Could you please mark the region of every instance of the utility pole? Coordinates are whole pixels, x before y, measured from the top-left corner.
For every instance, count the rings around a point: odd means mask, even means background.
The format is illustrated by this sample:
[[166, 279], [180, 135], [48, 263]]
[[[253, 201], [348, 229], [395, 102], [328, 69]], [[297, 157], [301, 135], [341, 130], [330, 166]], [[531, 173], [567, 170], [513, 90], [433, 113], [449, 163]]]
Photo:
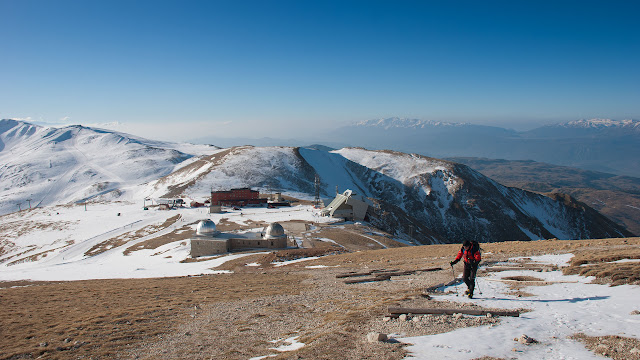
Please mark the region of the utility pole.
[[30, 203], [32, 199], [28, 199], [26, 200], [29, 204], [29, 209], [31, 209], [31, 207]]
[[315, 193], [314, 204], [316, 206], [320, 206], [320, 178], [318, 174], [316, 172], [314, 182]]
[[21, 211], [21, 203], [17, 203], [18, 208], [19, 206], [19, 211]]

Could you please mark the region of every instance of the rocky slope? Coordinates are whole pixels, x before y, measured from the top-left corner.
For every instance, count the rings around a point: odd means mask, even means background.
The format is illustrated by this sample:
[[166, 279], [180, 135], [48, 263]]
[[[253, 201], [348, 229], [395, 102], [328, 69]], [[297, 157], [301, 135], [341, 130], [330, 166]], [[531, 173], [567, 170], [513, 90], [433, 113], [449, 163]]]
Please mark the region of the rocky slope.
[[465, 164], [504, 185], [542, 193], [557, 192], [568, 194], [622, 225], [635, 234], [640, 234], [640, 178], [621, 176], [605, 173], [589, 171], [571, 167], [566, 167], [531, 161], [515, 161], [479, 158], [451, 158], [450, 160]]
[[208, 196], [208, 191], [236, 187], [272, 188], [303, 198], [312, 198], [315, 173], [321, 177], [323, 197], [332, 197], [337, 189], [342, 191], [348, 188], [375, 201], [378, 205], [371, 217], [371, 222], [401, 238], [413, 237], [421, 243], [442, 243], [459, 242], [467, 239], [484, 241], [523, 240], [547, 238], [574, 239], [631, 236], [626, 230], [573, 198], [559, 194], [547, 196], [501, 185], [464, 165], [417, 155], [386, 151], [373, 151], [357, 148], [349, 148], [333, 151], [281, 147], [273, 148], [237, 147], [200, 160], [155, 182], [153, 196]]

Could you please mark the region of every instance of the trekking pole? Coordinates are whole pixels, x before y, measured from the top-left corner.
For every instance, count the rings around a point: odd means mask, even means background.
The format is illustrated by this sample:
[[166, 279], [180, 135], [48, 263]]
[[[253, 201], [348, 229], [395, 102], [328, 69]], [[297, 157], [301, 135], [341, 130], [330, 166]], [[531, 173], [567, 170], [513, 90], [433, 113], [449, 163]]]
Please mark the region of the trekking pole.
[[475, 280], [476, 286], [478, 289], [479, 294], [482, 295], [482, 292], [479, 286], [479, 280], [478, 282], [477, 277], [476, 275]]
[[455, 273], [453, 265], [451, 265], [452, 272], [454, 283], [455, 290], [456, 292], [456, 296], [458, 296], [457, 281], [454, 280], [456, 280]]

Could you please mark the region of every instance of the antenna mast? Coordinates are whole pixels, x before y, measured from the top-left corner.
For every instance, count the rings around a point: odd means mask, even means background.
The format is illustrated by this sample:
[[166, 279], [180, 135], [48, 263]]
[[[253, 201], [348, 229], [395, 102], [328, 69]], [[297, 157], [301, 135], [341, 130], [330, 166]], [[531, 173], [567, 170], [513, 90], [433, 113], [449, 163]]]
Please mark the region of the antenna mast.
[[315, 174], [314, 185], [315, 191], [314, 206], [320, 206], [321, 201], [320, 200], [320, 178], [318, 174], [317, 173]]

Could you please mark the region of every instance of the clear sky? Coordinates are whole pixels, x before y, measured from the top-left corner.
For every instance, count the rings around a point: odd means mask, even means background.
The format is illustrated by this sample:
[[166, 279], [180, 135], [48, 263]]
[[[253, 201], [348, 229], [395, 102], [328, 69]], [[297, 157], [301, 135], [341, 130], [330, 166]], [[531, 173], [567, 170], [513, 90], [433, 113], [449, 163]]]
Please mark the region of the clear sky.
[[396, 116], [431, 120], [475, 123], [527, 129], [537, 124], [598, 117], [620, 119], [640, 117], [640, 1], [620, 1], [514, 1], [276, 1], [228, 1], [0, 0], [0, 118], [25, 118], [33, 121], [91, 124], [118, 122], [132, 133], [158, 139], [186, 139], [205, 136], [292, 137], [310, 130], [321, 130], [361, 120]]

